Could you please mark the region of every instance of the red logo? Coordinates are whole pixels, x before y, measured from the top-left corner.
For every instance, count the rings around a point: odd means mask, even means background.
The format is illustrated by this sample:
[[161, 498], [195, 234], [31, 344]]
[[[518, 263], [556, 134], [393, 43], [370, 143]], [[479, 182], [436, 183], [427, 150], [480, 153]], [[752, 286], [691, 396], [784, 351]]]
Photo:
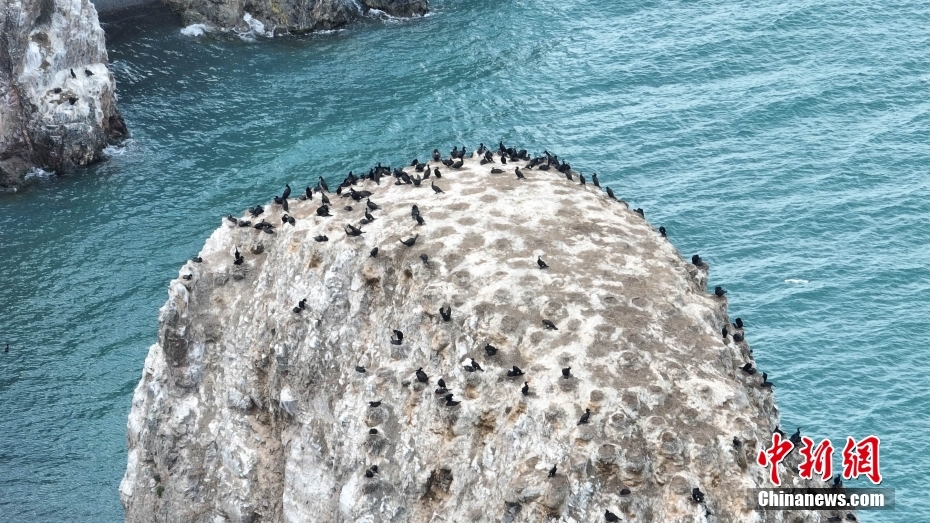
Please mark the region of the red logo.
[[779, 486], [781, 482], [778, 473], [777, 466], [790, 452], [794, 447], [793, 443], [788, 440], [783, 440], [781, 434], [776, 432], [772, 434], [772, 446], [766, 450], [760, 451], [756, 462], [763, 467], [771, 465], [771, 480], [775, 486]]
[[806, 479], [812, 479], [814, 471], [819, 473], [824, 481], [829, 480], [832, 476], [832, 456], [834, 449], [829, 439], [825, 439], [814, 449], [813, 440], [803, 435], [801, 439], [804, 444], [800, 451], [805, 460], [799, 467], [800, 477]]
[[854, 479], [863, 474], [874, 484], [880, 484], [882, 477], [879, 470], [879, 451], [880, 441], [878, 437], [871, 435], [863, 439], [858, 443], [851, 437], [847, 437], [847, 442], [842, 452], [843, 456], [843, 478], [848, 479]]

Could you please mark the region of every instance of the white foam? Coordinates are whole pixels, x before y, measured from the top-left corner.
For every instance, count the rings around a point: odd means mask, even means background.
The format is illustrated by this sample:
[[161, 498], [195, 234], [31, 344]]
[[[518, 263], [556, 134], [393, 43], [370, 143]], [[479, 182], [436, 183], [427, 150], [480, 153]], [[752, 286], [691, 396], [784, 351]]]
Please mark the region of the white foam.
[[180, 30], [181, 34], [187, 36], [201, 36], [208, 32], [208, 28], [206, 24], [199, 23], [197, 24], [192, 24], [185, 27]]
[[40, 179], [45, 180], [53, 178], [55, 176], [54, 172], [46, 171], [40, 168], [34, 167], [27, 172], [24, 178], [27, 181], [36, 179]]
[[805, 284], [809, 283], [809, 280], [801, 279], [789, 278], [791, 279], [785, 279], [784, 282], [790, 284]]

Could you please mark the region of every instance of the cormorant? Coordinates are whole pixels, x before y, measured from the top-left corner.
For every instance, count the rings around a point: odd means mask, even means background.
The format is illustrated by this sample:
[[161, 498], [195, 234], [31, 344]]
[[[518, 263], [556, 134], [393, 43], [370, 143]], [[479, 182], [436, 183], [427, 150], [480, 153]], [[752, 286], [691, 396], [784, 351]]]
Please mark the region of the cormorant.
[[361, 366], [355, 366], [355, 370], [360, 373], [366, 373], [367, 371], [365, 367]]
[[692, 256], [692, 261], [690, 262], [694, 265], [699, 267], [703, 265], [704, 263], [701, 258], [700, 255], [696, 254]]
[[425, 266], [429, 266], [429, 259], [427, 254], [423, 253], [421, 253], [420, 257], [423, 262]]
[[370, 401], [369, 404], [371, 408], [376, 408], [380, 406], [381, 405], [381, 401]]
[[549, 267], [541, 258], [542, 257], [538, 257], [537, 262], [538, 265], [540, 269], [545, 269]]
[[508, 377], [512, 377], [521, 376], [525, 374], [519, 367], [515, 366], [513, 366], [512, 370], [508, 371], [507, 375]]
[[753, 367], [751, 362], [747, 362], [744, 366], [741, 367], [741, 370], [749, 375], [753, 375], [758, 371]]
[[667, 237], [667, 231], [665, 227], [664, 226], [660, 226], [659, 229], [658, 229], [662, 237]]
[[716, 286], [714, 290], [714, 292], [715, 296], [720, 297], [724, 296], [727, 292], [727, 291], [720, 286]]
[[453, 401], [453, 394], [450, 393], [445, 396], [446, 402], [446, 406], [449, 407], [454, 407], [459, 405], [461, 401]]
[[548, 475], [549, 478], [554, 477], [556, 476], [557, 472], [557, 464], [556, 464], [549, 470]]
[[370, 252], [370, 257], [377, 257], [379, 250], [376, 246], [375, 248], [374, 247]]
[[428, 378], [427, 374], [423, 371], [421, 366], [421, 368], [418, 368], [416, 372], [416, 376], [418, 381], [424, 383], [428, 383]]
[[528, 382], [524, 382], [524, 385], [521, 390], [523, 395], [526, 396], [528, 396], [529, 392]]
[[434, 182], [431, 182], [431, 187], [435, 193], [439, 194], [444, 192], [437, 186], [436, 186]]
[[619, 519], [615, 514], [608, 510], [605, 510], [605, 517], [606, 521], [611, 522], [617, 522], [620, 520]]
[[413, 237], [409, 238], [405, 240], [400, 240], [400, 242], [406, 246], [411, 247], [414, 245], [418, 237], [418, 233]]
[[581, 417], [578, 423], [578, 425], [582, 424], [586, 424], [589, 422], [590, 414], [590, 409], [586, 408], [584, 413]]
[[562, 368], [562, 375], [563, 379], [567, 379], [572, 377], [570, 372], [571, 368], [572, 367]]
[[494, 355], [498, 352], [497, 348], [487, 343], [484, 349], [487, 354], [489, 357]]
[[403, 337], [403, 333], [400, 331], [395, 329], [394, 328], [393, 333], [391, 340], [391, 344], [395, 345], [399, 345], [402, 343]]
[[612, 189], [608, 186], [606, 188], [607, 196], [608, 194], [609, 198], [617, 200]]
[[545, 326], [547, 330], [558, 330], [554, 323], [547, 319], [543, 319], [542, 322]]
[[695, 503], [703, 503], [704, 501], [704, 493], [701, 492], [699, 488], [696, 487], [692, 489], [691, 497], [692, 499]]
[[324, 235], [319, 235], [315, 237], [314, 236], [315, 241], [320, 242], [324, 242], [328, 241], [328, 237]]
[[441, 307], [439, 311], [443, 321], [449, 322], [451, 319], [451, 306], [446, 306], [445, 308]]
[[760, 383], [760, 387], [765, 388], [771, 388], [773, 387], [773, 383], [768, 381], [767, 377], [767, 373], [763, 372], [762, 374], [763, 380], [761, 384]]
[[802, 428], [798, 427], [796, 432], [790, 436], [789, 440], [796, 446], [800, 445], [801, 441], [802, 441], [800, 433]]
[[592, 176], [592, 182], [596, 187], [600, 187], [598, 177], [596, 173], [593, 173]]

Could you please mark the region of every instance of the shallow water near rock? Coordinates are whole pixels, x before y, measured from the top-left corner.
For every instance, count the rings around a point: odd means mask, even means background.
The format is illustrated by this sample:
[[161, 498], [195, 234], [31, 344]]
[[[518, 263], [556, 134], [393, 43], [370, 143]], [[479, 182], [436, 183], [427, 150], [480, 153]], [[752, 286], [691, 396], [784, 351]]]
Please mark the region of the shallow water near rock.
[[249, 41], [232, 37], [184, 36], [173, 17], [151, 14], [105, 27], [123, 113], [134, 138], [103, 163], [68, 177], [37, 180], [32, 188], [0, 199], [0, 256], [6, 267], [0, 282], [0, 345], [9, 340], [11, 351], [0, 358], [0, 521], [121, 521], [117, 486], [125, 468], [125, 420], [148, 346], [155, 340], [157, 311], [167, 298], [166, 284], [228, 214], [268, 200], [288, 182], [300, 188], [324, 174], [331, 181], [380, 161], [397, 166], [437, 148], [504, 141], [558, 154], [586, 174], [593, 172], [668, 234], [685, 256], [697, 252], [711, 263], [711, 284], [728, 288], [731, 316], [743, 317], [758, 362], [774, 382], [784, 426], [842, 445], [846, 437], [881, 436], [883, 485], [897, 489], [897, 510], [859, 513], [864, 522], [916, 521], [929, 510], [925, 435], [930, 434], [930, 394], [921, 384], [928, 332], [930, 234], [924, 224], [930, 217], [927, 36], [930, 8], [914, 1], [884, 7], [865, 2], [757, 2], [752, 6], [726, 1], [709, 4], [540, 0], [503, 3], [482, 1], [434, 2], [432, 16], [415, 21], [372, 21], [334, 33]]

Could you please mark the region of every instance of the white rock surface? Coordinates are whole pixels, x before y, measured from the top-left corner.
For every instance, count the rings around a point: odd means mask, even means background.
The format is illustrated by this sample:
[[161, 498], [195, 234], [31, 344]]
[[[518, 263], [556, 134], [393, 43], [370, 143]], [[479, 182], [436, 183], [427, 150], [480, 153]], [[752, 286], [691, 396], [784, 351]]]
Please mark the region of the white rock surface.
[[[758, 521], [801, 522], [825, 520], [831, 513], [752, 513], [744, 489], [766, 485], [766, 471], [753, 462], [778, 420], [772, 394], [738, 368], [751, 358], [748, 344], [722, 340], [721, 329], [727, 322], [726, 301], [705, 292], [707, 271], [689, 263], [643, 219], [590, 185], [582, 187], [554, 171], [525, 170], [527, 180], [515, 180], [512, 163], [499, 175], [470, 158], [460, 171], [440, 166], [439, 195], [427, 186], [358, 183], [380, 207], [362, 237], [346, 237], [344, 224], [358, 225], [366, 205], [333, 195], [332, 218], [317, 217], [318, 194], [312, 202], [289, 201], [296, 226], [281, 225], [282, 207], [268, 204], [262, 217], [276, 226], [273, 235], [223, 222], [202, 248], [203, 263], [188, 263], [169, 287], [169, 300], [161, 310], [158, 342], [151, 347], [133, 402], [128, 427], [129, 461], [120, 489], [128, 521], [245, 522], [329, 522], [603, 521], [606, 508], [628, 521]], [[448, 408], [434, 391], [441, 376], [460, 405]], [[506, 377], [513, 364], [523, 369], [532, 394], [520, 394], [524, 379]], [[689, 499], [693, 486], [707, 494], [706, 508]], [[419, 227], [410, 215], [415, 203], [427, 223]], [[390, 344], [391, 329], [404, 331], [403, 344]], [[481, 363], [484, 372], [465, 372], [470, 357]], [[451, 305], [452, 321], [443, 323], [438, 310]], [[419, 366], [430, 376], [426, 386], [414, 378]], [[243, 265], [232, 264], [236, 248], [246, 257]], [[591, 409], [590, 424], [577, 424], [585, 409]], [[500, 349], [494, 357], [484, 354], [487, 342]], [[308, 301], [302, 314], [291, 311], [302, 298]], [[413, 248], [398, 240], [420, 234]], [[545, 330], [541, 320], [551, 319], [559, 330]], [[570, 366], [573, 379], [562, 379], [561, 368]], [[372, 479], [364, 476], [372, 464], [380, 468]], [[739, 451], [732, 444], [734, 435], [745, 443]], [[551, 268], [536, 268], [539, 254]]]
[[94, 5], [88, 0], [7, 0], [0, 12], [0, 64], [5, 64], [0, 69], [0, 187], [12, 188], [20, 183], [31, 166], [59, 172], [97, 160], [109, 141], [126, 136], [125, 125], [116, 107], [114, 79], [109, 71], [103, 31], [99, 25]]

